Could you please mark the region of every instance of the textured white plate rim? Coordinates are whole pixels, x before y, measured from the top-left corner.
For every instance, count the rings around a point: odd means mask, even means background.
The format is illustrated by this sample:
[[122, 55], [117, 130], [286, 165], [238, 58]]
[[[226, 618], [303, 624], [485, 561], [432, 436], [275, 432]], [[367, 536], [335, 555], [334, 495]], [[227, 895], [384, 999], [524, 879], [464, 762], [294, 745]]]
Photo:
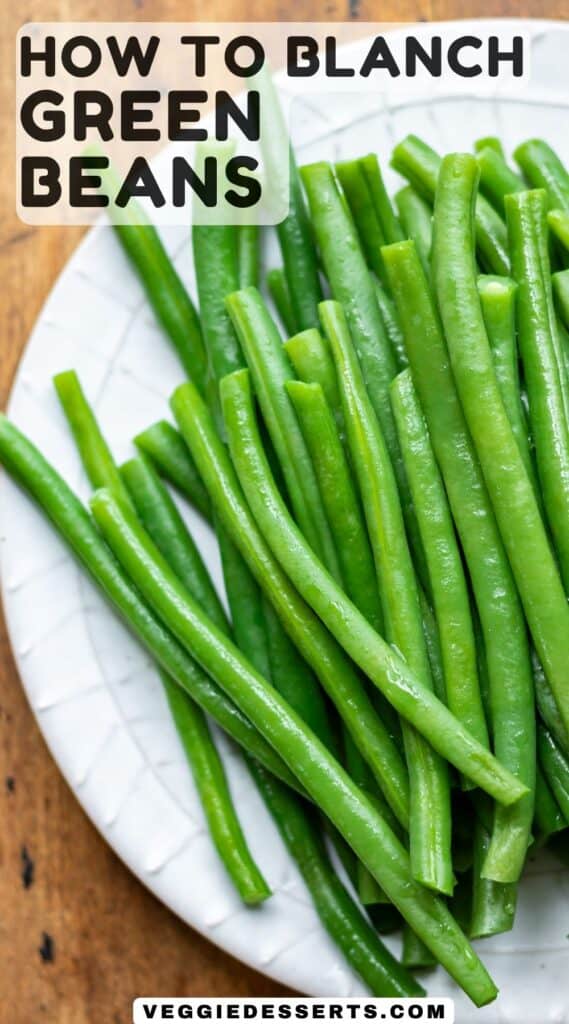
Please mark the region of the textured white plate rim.
[[[101, 819], [97, 812], [74, 779], [72, 774], [61, 765], [59, 755], [59, 742], [57, 734], [51, 734], [42, 721], [42, 716], [28, 689], [28, 698], [37, 721], [52, 754], [84, 809], [100, 832], [142, 882], [176, 913], [186, 920], [176, 893], [162, 891], [162, 885], [147, 871], [142, 870], [138, 860], [119, 848], [120, 844], [115, 837], [109, 835], [110, 830]], [[212, 941], [250, 965], [277, 980], [294, 987], [297, 983], [294, 969], [286, 971], [280, 968], [260, 963], [253, 950], [249, 955], [242, 942], [230, 934], [222, 939], [214, 934], [215, 929], [204, 927], [191, 921], [187, 921]], [[533, 21], [517, 19], [487, 19], [479, 18], [458, 23], [466, 33], [470, 24], [473, 28], [489, 24], [496, 26], [502, 23], [515, 23], [520, 25], [520, 30], [535, 36], [542, 32], [557, 28], [567, 30], [567, 24], [561, 21], [554, 22], [542, 19]], [[14, 379], [9, 405], [9, 411], [13, 407], [22, 384], [25, 367], [25, 356], [33, 343], [51, 298], [51, 294], [39, 315]], [[62, 287], [86, 248], [93, 243], [93, 237], [98, 228], [87, 234], [75, 251], [62, 272], [54, 288]], [[3, 601], [9, 635], [12, 642], [13, 630], [11, 618], [12, 596], [3, 571], [1, 580]], [[7, 482], [3, 478], [0, 485], [1, 535], [9, 534], [9, 524], [3, 521], [5, 500], [9, 494]], [[13, 643], [14, 656], [25, 688], [27, 669], [24, 659]], [[431, 31], [434, 27], [449, 31], [456, 27], [456, 21], [418, 27], [418, 31]], [[399, 28], [393, 32], [406, 30]]]

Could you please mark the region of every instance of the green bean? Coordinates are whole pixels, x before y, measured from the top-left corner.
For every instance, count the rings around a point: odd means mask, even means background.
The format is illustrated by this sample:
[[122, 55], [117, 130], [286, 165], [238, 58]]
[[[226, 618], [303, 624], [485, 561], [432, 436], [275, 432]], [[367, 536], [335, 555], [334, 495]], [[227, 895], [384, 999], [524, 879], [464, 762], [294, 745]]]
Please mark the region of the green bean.
[[132, 212], [132, 202], [122, 210], [113, 203], [109, 207], [114, 228], [119, 241], [143, 285], [146, 294], [158, 321], [175, 348], [185, 371], [202, 391], [206, 387], [207, 364], [199, 319], [191, 299], [167, 254], [156, 230], [138, 207], [136, 213]]
[[458, 876], [457, 882], [452, 898], [449, 902], [449, 908], [463, 931], [467, 933], [470, 926], [472, 895], [472, 870], [469, 868]]
[[424, 559], [398, 445], [395, 424], [389, 397], [389, 386], [397, 371], [395, 357], [383, 326], [373, 282], [367, 270], [354, 227], [338, 191], [330, 166], [326, 162], [303, 167], [301, 172], [308, 199], [316, 234], [333, 297], [341, 303], [345, 312], [373, 407], [379, 421], [393, 465], [401, 497], [406, 526], [409, 534], [418, 571], [424, 583], [426, 574]]
[[[149, 463], [141, 458], [132, 461], [119, 473], [75, 374], [70, 372], [55, 377], [55, 384], [66, 415], [72, 428], [85, 469], [93, 486], [108, 486], [117, 499], [140, 512], [142, 519], [150, 522], [158, 544], [174, 561], [177, 573], [184, 582], [195, 578], [199, 595], [217, 620], [226, 623], [225, 617], [198, 551], [170, 497]], [[232, 802], [222, 763], [210, 733], [203, 710], [161, 669], [160, 674], [172, 715], [194, 777], [214, 844], [243, 902], [255, 904], [267, 898], [271, 894], [250, 853]]]
[[285, 760], [317, 804], [344, 836], [404, 916], [441, 962], [477, 1003], [487, 1002], [496, 995], [495, 987], [443, 903], [412, 880], [406, 852], [393, 833], [332, 756], [290, 707], [229, 640], [211, 622], [177, 579], [134, 516], [116, 501], [110, 491], [101, 490], [94, 495], [91, 505], [97, 524], [138, 586], [173, 629], [183, 643], [217, 680]]
[[[393, 294], [398, 308], [413, 376], [468, 567], [482, 624], [490, 694], [491, 724], [497, 756], [517, 772], [519, 764], [530, 782], [533, 721], [533, 689], [524, 616], [479, 463], [459, 400], [440, 323], [425, 275], [412, 242], [404, 242], [385, 248], [384, 256]], [[507, 813], [498, 809], [487, 866], [495, 881], [511, 881], [514, 873], [522, 870], [531, 822], [531, 798]], [[517, 835], [516, 856], [512, 856], [508, 841]]]
[[402, 452], [428, 566], [442, 653], [447, 704], [453, 713], [482, 745], [489, 746], [488, 735], [478, 681], [475, 640], [471, 617], [468, 591], [451, 515], [444, 487], [431, 445], [427, 427], [409, 371], [405, 371], [392, 384], [392, 399]]
[[[471, 870], [473, 861], [473, 809], [471, 800], [463, 790], [456, 788], [453, 792], [452, 812], [453, 820], [453, 845], [452, 852], [454, 869], [458, 876], [463, 875]], [[456, 895], [456, 888], [453, 897], [453, 902]], [[468, 919], [468, 928], [470, 919], [470, 913]], [[490, 825], [492, 819], [490, 814]]]
[[285, 274], [283, 268], [276, 268], [269, 271], [266, 276], [267, 287], [276, 308], [281, 323], [285, 330], [287, 336], [293, 335], [297, 331], [296, 323], [293, 312]]
[[358, 160], [368, 186], [374, 208], [382, 230], [383, 235], [387, 243], [403, 240], [404, 236], [385, 186], [376, 154], [371, 153]]
[[566, 822], [569, 824], [569, 762], [552, 736], [540, 722], [537, 729], [537, 737], [539, 757], [542, 770]]
[[239, 287], [259, 286], [259, 252], [260, 236], [259, 227], [253, 223], [249, 225], [240, 225], [237, 229], [237, 256]]
[[227, 373], [244, 365], [238, 339], [224, 304], [224, 297], [233, 291], [239, 279], [237, 233], [235, 227], [204, 224], [194, 224], [192, 228], [192, 247], [204, 341], [209, 364], [208, 398], [216, 412], [221, 430], [222, 424], [218, 409], [218, 395], [217, 382]]
[[287, 383], [287, 389], [299, 421], [314, 467], [325, 511], [332, 528], [346, 592], [356, 606], [378, 632], [382, 631], [383, 621], [373, 564], [373, 558], [359, 501], [332, 414], [319, 384], [309, 384], [292, 380]]
[[[80, 455], [93, 485], [109, 487], [119, 500], [128, 504], [148, 527], [159, 548], [172, 563], [179, 578], [207, 609], [213, 620], [224, 630], [228, 631], [228, 623], [204, 563], [173, 501], [147, 458], [131, 459], [119, 472], [75, 375], [55, 379], [64, 409], [73, 427]], [[268, 898], [270, 892], [250, 853], [232, 802], [222, 762], [212, 739], [204, 712], [161, 668], [159, 672], [173, 718], [195, 781], [214, 844], [243, 902], [254, 904]]]
[[534, 466], [531, 456], [527, 422], [520, 396], [520, 387], [516, 330], [516, 299], [517, 285], [511, 279], [494, 276], [480, 276], [477, 283], [480, 302], [485, 325], [492, 353], [495, 372], [503, 403], [529, 478], [538, 497], [539, 491]]
[[[283, 629], [277, 615], [269, 601], [265, 599], [264, 604], [270, 671], [270, 677], [278, 690], [289, 704], [297, 711], [322, 742], [335, 754], [337, 745], [333, 735], [322, 692], [314, 676]], [[244, 652], [250, 656], [246, 649]]]
[[[444, 158], [439, 177], [434, 217], [433, 266], [435, 286], [457, 389], [484, 475], [501, 534], [535, 644], [557, 697], [564, 699], [569, 722], [569, 693], [566, 667], [569, 654], [569, 639], [563, 639], [564, 630], [569, 628], [569, 610], [534, 491], [507, 416], [498, 385], [476, 285], [472, 215], [479, 171], [474, 157], [463, 153]], [[517, 679], [515, 699], [509, 701], [509, 722], [503, 759], [530, 788], [534, 787], [535, 763], [532, 755], [535, 740], [534, 697], [530, 686], [525, 690]], [[509, 816], [511, 857], [520, 862], [529, 837], [533, 801], [531, 795]], [[494, 737], [497, 751], [500, 740], [494, 722]], [[493, 878], [497, 881], [515, 881], [516, 875], [509, 877]], [[517, 195], [508, 197], [507, 203], [518, 201]]]
[[[505, 805], [512, 804], [528, 793], [526, 786], [517, 780], [463, 728], [427, 687], [421, 684], [400, 656], [383, 641], [356, 609], [315, 556], [291, 518], [273, 481], [259, 439], [254, 417], [248, 372], [240, 371], [225, 377], [221, 387], [222, 401], [233, 462], [242, 482], [248, 502], [261, 530], [270, 540], [270, 546], [300, 593], [316, 612], [344, 649], [384, 694], [397, 711], [420, 731], [439, 753]], [[185, 383], [176, 393], [189, 395], [191, 385]], [[200, 396], [192, 389], [192, 406], [197, 406]], [[194, 456], [197, 459], [197, 443], [193, 443]], [[188, 432], [188, 444], [193, 442]]]
[[398, 370], [400, 371], [406, 368], [408, 364], [404, 343], [403, 335], [401, 329], [396, 308], [393, 301], [379, 281], [374, 281], [376, 296], [384, 328], [395, 356]]
[[410, 186], [406, 186], [397, 192], [395, 198], [400, 220], [406, 237], [414, 241], [415, 245], [425, 273], [428, 277], [430, 273], [430, 256], [432, 241], [432, 209], [426, 201]]
[[[219, 628], [229, 630], [229, 624], [224, 610], [199, 551], [174, 502], [150, 461], [142, 455], [129, 460], [120, 467], [120, 474], [139, 518], [156, 545], [171, 565], [174, 571]], [[104, 485], [102, 480], [97, 480], [95, 486]]]
[[193, 385], [189, 381], [176, 391], [171, 401], [172, 407], [186, 441], [199, 465], [214, 505], [224, 527], [246, 561], [251, 572], [273, 604], [285, 629], [317, 676], [342, 717], [398, 820], [406, 827], [408, 823], [408, 783], [406, 770], [400, 754], [387, 729], [376, 713], [351, 662], [296, 591], [272, 554], [253, 518], [241, 491], [227, 454], [217, 436], [211, 418]]
[[441, 702], [447, 704], [446, 687], [438, 626], [433, 612], [424, 592], [420, 587], [419, 594], [423, 626], [423, 630], [435, 693]]
[[[234, 549], [229, 557], [230, 539], [220, 530], [224, 574], [240, 647], [257, 670], [266, 675], [321, 740], [332, 750], [334, 745], [325, 708], [313, 677], [282, 629], [269, 602], [263, 602], [264, 616], [260, 622], [258, 595], [250, 590], [257, 585], [236, 559], [237, 553]], [[383, 963], [384, 947], [370, 936], [368, 925], [360, 932], [358, 912], [332, 871], [324, 851], [316, 846], [314, 838], [316, 834], [307, 814], [298, 808], [292, 815], [291, 804], [281, 793], [279, 802], [271, 808], [278, 827], [285, 830], [290, 851], [304, 875], [324, 925], [351, 960], [354, 937], [367, 949], [368, 962], [374, 965], [377, 958]], [[213, 622], [230, 637], [231, 630], [205, 567], [193, 559], [192, 543], [166, 490], [145, 462], [133, 460], [121, 469], [144, 526], [173, 569]], [[273, 793], [270, 778], [257, 761], [250, 759], [249, 767], [264, 798]], [[340, 913], [340, 924], [347, 917], [354, 930], [338, 929], [336, 908]], [[279, 808], [290, 811], [286, 823], [279, 818]], [[321, 872], [310, 872], [313, 858], [321, 865]], [[334, 832], [332, 839], [337, 847], [340, 838]], [[368, 871], [357, 861], [359, 872]], [[310, 844], [307, 851], [303, 845], [307, 840]], [[313, 855], [307, 862], [306, 853]]]
[[284, 346], [294, 368], [297, 377], [302, 381], [308, 384], [320, 384], [325, 398], [333, 414], [340, 436], [344, 436], [344, 427], [340, 393], [335, 366], [329, 344], [319, 331], [312, 329], [295, 335], [287, 340]]
[[295, 322], [301, 330], [318, 326], [317, 307], [322, 295], [316, 253], [296, 162], [291, 146], [289, 159], [290, 169], [290, 199], [289, 212], [285, 219], [277, 226], [277, 230]]
[[226, 304], [253, 377], [256, 393], [268, 430], [282, 469], [294, 514], [307, 539], [335, 575], [339, 577], [339, 563], [329, 525], [321, 505], [318, 487], [311, 461], [297, 420], [285, 387], [286, 382], [293, 378], [293, 370], [276, 328], [257, 290], [247, 289], [229, 295]]
[[503, 217], [505, 212], [504, 201], [506, 195], [524, 190], [526, 186], [523, 181], [508, 165], [503, 157], [492, 147], [486, 147], [477, 151], [477, 160], [480, 171], [480, 190], [498, 213]]
[[554, 209], [549, 211], [547, 218], [549, 227], [555, 236], [562, 245], [565, 250], [569, 250], [569, 212], [565, 209]]
[[510, 883], [503, 883], [490, 880], [484, 877], [484, 868], [491, 842], [491, 837], [480, 821], [476, 821], [474, 829], [474, 844], [472, 906], [469, 932], [470, 938], [482, 938], [511, 930], [514, 922], [517, 898], [517, 885]]
[[105, 485], [112, 489], [120, 500], [130, 504], [130, 499], [106, 442], [101, 434], [90, 406], [87, 402], [77, 375], [73, 370], [58, 373], [53, 379], [54, 385], [80, 454], [82, 463], [90, 483], [95, 487]]
[[165, 672], [160, 672], [172, 716], [194, 778], [214, 844], [242, 900], [248, 904], [258, 904], [270, 896], [271, 892], [252, 858], [235, 811], [222, 762], [212, 739], [204, 713]]
[[[332, 414], [319, 384], [308, 384], [298, 381], [288, 381], [287, 388], [300, 423], [314, 466], [325, 511], [331, 526], [334, 540], [339, 556], [344, 589], [353, 602], [378, 632], [382, 632], [383, 620], [372, 556], [360, 503]], [[374, 688], [371, 699], [393, 737], [397, 734], [397, 725], [391, 708]]]
[[367, 270], [352, 221], [342, 202], [330, 166], [324, 163], [302, 167], [301, 172], [311, 211], [313, 223], [333, 296], [344, 306], [373, 405], [384, 432], [390, 453], [396, 452], [397, 446], [395, 427], [389, 402], [388, 387], [396, 372], [395, 359], [383, 327], [373, 283]]
[[271, 771], [290, 785], [296, 786], [294, 777], [242, 712], [185, 652], [172, 635], [153, 614], [121, 571], [82, 505], [55, 471], [34, 447], [4, 416], [0, 415], [0, 460], [6, 469], [40, 506], [97, 584], [158, 663], [228, 734]]
[[[377, 796], [377, 791], [369, 768], [347, 730], [343, 730], [343, 763], [350, 777], [369, 798]], [[359, 860], [356, 866], [356, 876], [354, 882], [360, 902], [365, 906], [373, 906], [379, 904], [389, 902], [374, 877]], [[398, 833], [396, 820], [390, 820], [388, 805], [379, 807], [376, 802], [376, 807], [396, 834]]]
[[[392, 157], [392, 166], [404, 176], [416, 190], [430, 203], [434, 203], [437, 181], [441, 165], [441, 159], [437, 153], [415, 135], [409, 135], [395, 147]], [[505, 225], [502, 219], [481, 194], [476, 198], [475, 219], [476, 245], [482, 263], [489, 272], [504, 275], [509, 273], [510, 266]]]
[[[508, 198], [506, 204], [514, 272], [518, 285], [518, 334], [530, 407], [530, 417], [540, 480], [543, 491], [543, 502], [557, 552], [565, 587], [569, 589], [569, 539], [566, 523], [569, 512], [569, 388], [553, 308], [549, 266], [544, 266], [545, 252], [545, 198], [543, 192], [524, 192]], [[544, 656], [540, 651], [546, 674], [550, 677], [551, 671]], [[549, 594], [551, 608], [555, 608], [555, 587]], [[532, 621], [526, 608], [526, 613], [531, 629]], [[522, 584], [517, 582], [523, 599]], [[554, 679], [549, 679], [555, 691]], [[566, 718], [569, 723], [569, 705]]]
[[569, 210], [569, 175], [558, 156], [549, 145], [542, 140], [532, 139], [521, 144], [514, 152], [514, 156], [525, 177], [532, 188], [546, 189], [550, 208], [559, 208], [563, 210]]
[[424, 990], [388, 952], [350, 897], [333, 871], [315, 822], [311, 820], [309, 810], [256, 765], [252, 765], [252, 772], [257, 782], [261, 781], [261, 791], [289, 850], [297, 862], [313, 897], [317, 911], [325, 926], [344, 953], [347, 959], [376, 996], [408, 996], [424, 994]]
[[[295, 322], [299, 331], [318, 326], [317, 306], [322, 296], [317, 257], [293, 149], [289, 144], [288, 149], [288, 214], [276, 227]], [[266, 180], [276, 192], [284, 193], [286, 178], [283, 174], [283, 140], [288, 140], [288, 133], [274, 86], [266, 70], [249, 80], [250, 84], [261, 92], [261, 139]]]
[[416, 934], [408, 925], [404, 925], [403, 930], [402, 963], [407, 968], [419, 969], [430, 968], [435, 966], [437, 962], [430, 951]]
[[565, 829], [568, 823], [565, 819], [544, 776], [540, 766], [538, 765], [536, 776], [535, 824], [538, 832], [537, 840], [541, 846], [552, 835]]
[[489, 148], [495, 152], [503, 159], [505, 159], [504, 149], [501, 140], [495, 136], [486, 136], [480, 138], [474, 142], [474, 150], [477, 154], [483, 150]]
[[382, 281], [386, 279], [381, 256], [381, 247], [385, 244], [386, 240], [372, 197], [364, 171], [358, 160], [350, 160], [337, 163], [334, 168], [343, 191], [368, 264]]
[[[394, 475], [382, 435], [366, 391], [341, 307], [335, 302], [324, 302], [319, 307], [323, 325], [332, 347], [340, 383], [350, 451], [362, 498], [382, 600], [386, 639], [402, 656], [420, 684], [427, 689], [434, 689], [425, 641], [418, 589], [404, 528]], [[451, 856], [450, 791], [447, 766], [415, 730], [403, 721], [403, 738], [410, 780], [410, 852], [413, 876], [429, 888], [450, 894], [454, 884]]]
[[169, 422], [162, 420], [145, 429], [134, 438], [134, 442], [139, 450], [150, 458], [161, 474], [181, 493], [190, 500], [195, 507], [207, 519], [211, 514], [211, 507], [208, 495], [186, 445], [176, 430]]
[[560, 715], [559, 709], [552, 690], [549, 684], [535, 650], [532, 650], [532, 663], [536, 702], [539, 713], [548, 730], [553, 736], [565, 755], [569, 757], [569, 734]]
[[[291, 797], [290, 801], [280, 790], [271, 809], [293, 856], [304, 875], [324, 925], [356, 968], [381, 992], [392, 993], [383, 976], [376, 977], [377, 962], [414, 992], [417, 986], [392, 964], [392, 959], [361, 916], [333, 872], [320, 839], [308, 813]], [[143, 524], [176, 573], [211, 619], [230, 636], [230, 628], [206, 569], [199, 559], [196, 563], [191, 540], [168, 493], [145, 461], [132, 459], [121, 470]], [[296, 654], [298, 664], [291, 664], [290, 652], [296, 653], [294, 646], [281, 643], [285, 635], [275, 621], [275, 614], [267, 603], [265, 613], [270, 661], [270, 677], [279, 690], [323, 741], [331, 745], [325, 710], [311, 680], [307, 679], [300, 656]], [[247, 628], [245, 638], [247, 646], [245, 652], [259, 671], [264, 667], [261, 646], [254, 631]], [[250, 760], [250, 768], [265, 800], [274, 792], [270, 777], [257, 762]], [[179, 727], [184, 742], [192, 739], [192, 719], [184, 726], [184, 707], [178, 704], [170, 684], [167, 693], [173, 712], [178, 708]], [[366, 956], [352, 961], [354, 937]], [[251, 608], [243, 591], [243, 577], [240, 573], [241, 603]], [[232, 848], [239, 853], [238, 835]]]
[[569, 270], [564, 270], [553, 274], [552, 279], [553, 294], [558, 314], [566, 329], [569, 325]]
[[[325, 707], [316, 681], [264, 601], [260, 590], [231, 539], [225, 536], [222, 526], [217, 522], [216, 530], [220, 547], [224, 577], [235, 633], [239, 646], [245, 651], [262, 674], [269, 675], [272, 664], [274, 684], [286, 687], [286, 697], [296, 699], [295, 707], [316, 730], [324, 742], [331, 743], [331, 736]], [[244, 359], [233, 325], [225, 307], [224, 297], [239, 285], [239, 229], [206, 225], [193, 227], [194, 258], [206, 348], [211, 364], [211, 382], [209, 403], [214, 412], [219, 433], [223, 436], [223, 422], [219, 410], [218, 381], [226, 372], [244, 366]], [[249, 246], [248, 258], [251, 270], [252, 255], [258, 255], [254, 247]]]

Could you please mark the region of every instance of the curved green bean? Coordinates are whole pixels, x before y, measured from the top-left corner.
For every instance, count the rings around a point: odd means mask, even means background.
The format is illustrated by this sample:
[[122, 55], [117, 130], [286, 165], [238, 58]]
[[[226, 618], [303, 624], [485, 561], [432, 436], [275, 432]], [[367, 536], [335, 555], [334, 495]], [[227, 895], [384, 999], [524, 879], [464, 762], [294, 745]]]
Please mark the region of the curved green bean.
[[342, 717], [398, 820], [407, 828], [408, 822], [408, 783], [406, 769], [400, 754], [388, 731], [373, 707], [351, 662], [291, 584], [269, 548], [251, 514], [223, 445], [217, 437], [211, 417], [194, 386], [189, 381], [178, 388], [170, 402], [182, 433], [196, 460], [223, 526], [239, 549], [251, 572], [274, 606], [285, 629], [317, 676]]
[[[222, 559], [229, 597], [239, 593], [238, 607], [233, 609], [239, 644], [257, 670], [266, 675], [322, 741], [332, 750], [334, 743], [321, 695], [307, 667], [283, 631], [270, 604], [265, 602], [263, 622], [251, 621], [258, 609], [257, 594], [249, 595], [247, 585], [250, 578], [227, 554], [228, 539], [221, 532]], [[143, 525], [173, 569], [213, 622], [230, 637], [231, 630], [210, 578], [168, 492], [146, 460], [136, 458], [123, 466], [121, 472]], [[304, 874], [324, 924], [350, 959], [354, 941], [362, 943], [368, 958], [361, 967], [367, 978], [365, 964], [383, 963], [384, 946], [369, 935], [369, 926], [359, 927], [360, 915], [332, 871], [324, 851], [318, 851], [311, 838], [314, 832], [307, 812], [301, 812], [299, 803], [293, 813], [292, 806], [281, 794], [279, 802], [273, 809], [278, 826], [286, 831], [290, 850]], [[178, 727], [184, 743], [191, 743], [193, 738], [191, 709], [186, 714], [169, 685], [167, 693], [173, 712], [178, 714]], [[255, 760], [250, 759], [249, 766], [263, 795], [272, 792], [270, 777]], [[310, 869], [315, 856], [323, 870], [315, 876]], [[342, 920], [347, 927], [339, 930], [336, 926], [338, 901]], [[289, 810], [286, 823], [279, 819], [279, 808]], [[236, 854], [240, 851], [237, 833], [233, 845]], [[368, 871], [358, 862], [360, 873]], [[311, 852], [313, 856], [308, 864], [305, 858]], [[313, 843], [305, 849], [305, 841]]]
[[0, 414], [0, 461], [6, 469], [40, 506], [97, 584], [158, 663], [232, 738], [287, 784], [296, 786], [294, 778], [285, 765], [242, 712], [186, 653], [172, 635], [154, 615], [125, 576], [98, 533], [84, 508], [62, 479], [37, 450], [4, 416]]
[[427, 427], [410, 374], [407, 370], [396, 378], [392, 386], [392, 399], [402, 453], [426, 556], [441, 647], [447, 704], [453, 713], [482, 745], [489, 747], [488, 732], [479, 688], [475, 640], [471, 617], [469, 595], [448, 501], [432, 448]]
[[402, 914], [439, 960], [478, 1004], [495, 998], [496, 988], [442, 901], [414, 882], [410, 874], [407, 854], [393, 833], [332, 756], [290, 707], [229, 640], [210, 622], [175, 576], [133, 515], [116, 501], [110, 491], [101, 490], [94, 495], [91, 505], [97, 524], [136, 583], [192, 653], [222, 685], [286, 761], [317, 804], [344, 836]]
[[[107, 486], [121, 502], [136, 510], [143, 520], [149, 521], [165, 557], [171, 557], [179, 576], [208, 606], [216, 620], [226, 626], [225, 617], [199, 553], [172, 500], [148, 460], [135, 459], [119, 473], [94, 416], [82, 392], [75, 374], [64, 374], [55, 379], [59, 395], [75, 436], [80, 455], [93, 486]], [[223, 766], [210, 732], [204, 711], [161, 669], [160, 674], [170, 709], [197, 787], [214, 845], [243, 901], [252, 904], [260, 903], [270, 895], [270, 891], [251, 855], [232, 801]]]
[[[281, 789], [273, 786], [269, 775], [251, 758], [250, 768], [264, 798], [275, 796], [269, 806], [292, 854], [304, 875], [324, 925], [354, 965], [379, 994], [401, 994], [403, 990], [418, 991], [417, 985], [398, 967], [359, 912], [333, 872], [322, 843], [308, 810], [301, 808], [300, 801], [285, 796]], [[170, 565], [213, 622], [229, 636], [230, 628], [206, 569], [199, 559], [196, 563], [191, 539], [168, 493], [148, 464], [139, 459], [130, 461], [121, 471], [142, 522]], [[268, 601], [265, 610], [271, 678], [274, 684], [325, 744], [332, 748], [332, 739], [321, 697], [312, 680], [306, 677], [306, 667], [290, 642], [283, 644], [284, 634]], [[166, 692], [182, 738], [199, 771], [203, 763], [203, 782], [207, 785], [208, 759], [194, 755], [195, 739], [199, 740], [203, 726], [194, 713], [185, 710], [185, 702], [176, 699], [176, 688], [165, 678]], [[265, 668], [257, 637], [248, 629], [245, 652], [258, 670]], [[230, 850], [236, 869], [247, 863], [236, 829]], [[358, 869], [377, 886], [376, 881], [358, 861]], [[359, 957], [353, 958], [354, 947], [361, 952]], [[220, 840], [227, 838], [222, 830]]]
[[[427, 687], [420, 683], [400, 656], [383, 641], [357, 610], [323, 567], [292, 520], [273, 481], [259, 439], [254, 417], [248, 372], [239, 371], [225, 378], [221, 386], [222, 401], [232, 457], [237, 473], [241, 477], [247, 499], [261, 530], [270, 540], [270, 546], [301, 594], [317, 613], [345, 650], [383, 693], [396, 710], [422, 733], [438, 752], [504, 805], [513, 804], [527, 793], [527, 787], [516, 779], [463, 728]], [[192, 404], [197, 404], [199, 397], [193, 388]], [[191, 386], [185, 383], [178, 392]], [[197, 459], [197, 445], [193, 454]]]
[[[480, 466], [459, 400], [439, 319], [428, 283], [413, 244], [409, 241], [386, 247], [384, 255], [393, 293], [398, 308], [413, 376], [468, 567], [481, 620], [487, 661], [492, 731], [496, 754], [516, 771], [530, 772], [533, 728], [533, 688], [524, 616]], [[495, 881], [510, 881], [523, 867], [531, 823], [531, 803], [531, 798], [509, 812], [498, 811], [486, 868]], [[510, 840], [517, 837], [515, 858], [510, 847]], [[484, 700], [483, 681], [486, 677], [480, 672], [480, 683]], [[511, 722], [519, 716], [519, 724], [514, 729]]]

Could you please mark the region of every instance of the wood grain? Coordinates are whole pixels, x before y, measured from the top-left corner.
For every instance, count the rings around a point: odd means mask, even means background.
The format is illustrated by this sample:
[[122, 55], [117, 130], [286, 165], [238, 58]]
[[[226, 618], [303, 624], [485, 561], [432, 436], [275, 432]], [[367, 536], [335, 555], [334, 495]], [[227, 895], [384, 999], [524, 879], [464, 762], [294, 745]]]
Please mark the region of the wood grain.
[[[131, 876], [88, 821], [53, 763], [23, 696], [3, 626], [0, 621], [0, 1024], [128, 1024], [132, 999], [138, 995], [275, 995], [286, 991], [228, 957], [181, 923]], [[4, 407], [20, 354], [39, 311], [57, 275], [82, 235], [80, 229], [32, 228], [19, 222], [14, 212], [13, 95], [14, 40], [20, 24], [34, 20], [198, 20], [207, 10], [191, 0], [31, 0], [3, 5], [0, 33], [0, 172], [0, 403]], [[226, 0], [212, 0], [207, 7], [208, 20], [295, 20], [435, 20], [487, 16], [564, 17], [561, 0], [386, 0]]]

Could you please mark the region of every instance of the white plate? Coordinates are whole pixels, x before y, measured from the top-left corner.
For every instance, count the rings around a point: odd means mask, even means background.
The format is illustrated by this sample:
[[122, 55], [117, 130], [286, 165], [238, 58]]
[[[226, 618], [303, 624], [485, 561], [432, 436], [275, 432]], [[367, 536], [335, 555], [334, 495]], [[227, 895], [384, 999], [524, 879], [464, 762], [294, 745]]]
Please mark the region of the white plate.
[[[185, 921], [232, 954], [276, 980], [312, 995], [354, 995], [366, 992], [320, 926], [305, 889], [238, 757], [221, 736], [220, 742], [234, 794], [251, 846], [273, 889], [274, 896], [262, 909], [244, 910], [223, 872], [205, 829], [199, 803], [155, 673], [145, 655], [106, 606], [43, 519], [9, 481], [2, 480], [2, 587], [8, 627], [19, 671], [32, 708], [53, 755], [91, 820], [140, 880]], [[9, 405], [10, 416], [37, 442], [74, 488], [85, 497], [89, 491], [50, 382], [54, 372], [75, 367], [118, 459], [128, 456], [132, 434], [167, 413], [167, 397], [182, 377], [177, 364], [110, 229], [98, 226], [86, 236], [57, 282], [40, 315], [21, 362]], [[519, 141], [536, 133], [551, 141], [569, 161], [568, 97], [566, 68], [569, 28], [561, 23], [516, 22], [532, 39], [533, 68], [530, 89], [497, 99], [445, 95], [437, 85], [419, 100], [387, 103], [381, 113], [367, 114], [365, 104], [314, 101], [295, 113], [299, 160], [331, 158], [377, 149], [384, 165], [393, 143], [410, 131], [417, 131], [440, 150], [469, 148], [478, 136], [497, 132], [509, 150]], [[432, 994], [456, 996], [460, 1024], [476, 1021], [536, 1024], [569, 1021], [569, 875], [550, 859], [531, 865], [523, 882], [515, 931], [479, 944], [481, 954], [503, 992], [494, 1006], [476, 1012], [441, 970], [428, 977]], [[195, 291], [187, 228], [164, 231], [165, 242], [185, 283]], [[200, 520], [187, 516], [217, 581], [221, 582], [215, 543]], [[396, 187], [396, 177], [388, 172], [388, 186]]]

